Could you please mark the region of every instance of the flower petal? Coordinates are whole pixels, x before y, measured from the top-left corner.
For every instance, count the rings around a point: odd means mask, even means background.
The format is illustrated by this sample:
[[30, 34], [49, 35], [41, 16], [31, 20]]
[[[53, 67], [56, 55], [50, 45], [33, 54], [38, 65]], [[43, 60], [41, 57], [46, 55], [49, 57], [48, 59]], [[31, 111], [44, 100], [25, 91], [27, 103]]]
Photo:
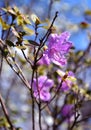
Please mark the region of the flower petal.
[[52, 62], [56, 64], [61, 66], [66, 64], [66, 62], [67, 62], [65, 57], [62, 55], [59, 54], [61, 53], [55, 53], [51, 59]]
[[39, 61], [38, 64], [43, 65], [49, 65], [50, 64], [50, 60], [47, 53], [45, 52], [42, 57]]
[[47, 91], [43, 91], [45, 90], [41, 91], [40, 95], [40, 99], [44, 101], [49, 101], [51, 96], [50, 97], [50, 93]]
[[54, 83], [53, 80], [49, 79], [44, 83], [45, 88], [51, 88], [52, 87]]
[[65, 117], [71, 117], [73, 114], [73, 108], [74, 108], [73, 104], [67, 104], [69, 105], [64, 105], [64, 106], [62, 110], [62, 115]]

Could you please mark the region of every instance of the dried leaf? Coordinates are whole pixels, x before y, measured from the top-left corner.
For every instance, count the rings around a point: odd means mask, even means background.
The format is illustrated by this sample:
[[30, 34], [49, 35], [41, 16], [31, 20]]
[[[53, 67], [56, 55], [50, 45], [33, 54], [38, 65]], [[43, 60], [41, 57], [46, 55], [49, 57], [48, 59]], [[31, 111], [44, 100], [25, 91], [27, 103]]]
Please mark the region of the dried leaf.
[[91, 15], [91, 10], [86, 10], [85, 13], [85, 15]]
[[86, 22], [81, 22], [80, 25], [80, 27], [84, 29], [89, 27], [89, 24]]

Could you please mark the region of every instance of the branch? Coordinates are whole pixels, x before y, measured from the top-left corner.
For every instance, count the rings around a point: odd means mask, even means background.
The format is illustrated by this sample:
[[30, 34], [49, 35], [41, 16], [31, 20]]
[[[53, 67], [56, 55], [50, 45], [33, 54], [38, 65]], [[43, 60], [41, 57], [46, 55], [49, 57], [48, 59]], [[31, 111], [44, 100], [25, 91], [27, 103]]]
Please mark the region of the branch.
[[51, 30], [56, 19], [58, 15], [58, 10], [55, 14], [55, 15], [51, 24], [49, 28], [44, 36], [40, 41], [43, 43], [41, 43], [42, 45], [40, 46], [44, 46], [44, 45], [48, 38], [51, 33]]
[[16, 70], [12, 64], [11, 64], [7, 58], [5, 58], [8, 64], [17, 75], [26, 86], [30, 92], [31, 88], [30, 85], [24, 75], [21, 69], [15, 61], [15, 66], [16, 66], [18, 70]]
[[[17, 69], [17, 71], [15, 68], [12, 64], [12, 62], [11, 64], [7, 56], [4, 56], [4, 57], [8, 64], [12, 69], [18, 76], [21, 80], [26, 86], [29, 90], [30, 92], [31, 88], [30, 85], [24, 75], [21, 69], [17, 63], [16, 63], [12, 57], [11, 58], [13, 62]], [[6, 47], [10, 56], [11, 56], [11, 54], [8, 48], [7, 49], [7, 45], [4, 43], [5, 42], [0, 39], [0, 49], [2, 53], [3, 54], [4, 54], [4, 50]]]
[[7, 109], [5, 105], [2, 97], [0, 93], [0, 101], [2, 108], [2, 109], [7, 120], [10, 126], [10, 129], [12, 130], [16, 130], [11, 121], [9, 117], [9, 115]]

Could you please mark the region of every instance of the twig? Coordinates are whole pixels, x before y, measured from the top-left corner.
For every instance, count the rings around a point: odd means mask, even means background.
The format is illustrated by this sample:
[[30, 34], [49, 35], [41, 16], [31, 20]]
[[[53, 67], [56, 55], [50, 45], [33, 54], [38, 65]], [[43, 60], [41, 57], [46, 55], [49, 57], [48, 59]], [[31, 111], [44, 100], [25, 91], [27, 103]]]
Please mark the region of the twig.
[[72, 125], [69, 130], [73, 130], [74, 126], [75, 127], [77, 120], [80, 115], [78, 112], [77, 116], [76, 116], [74, 121]]
[[7, 14], [8, 13], [2, 13], [1, 15], [0, 13], [0, 17]]
[[9, 115], [7, 109], [5, 105], [2, 97], [0, 93], [0, 101], [2, 108], [2, 109], [7, 120], [10, 126], [10, 129], [12, 130], [16, 130], [13, 125], [9, 117]]
[[88, 116], [87, 116], [84, 118], [76, 122], [76, 124], [78, 124], [90, 118], [91, 118], [91, 114]]
[[23, 50], [21, 50], [26, 61], [32, 66], [32, 62], [27, 58]]
[[58, 15], [58, 10], [55, 14], [55, 15], [51, 24], [49, 28], [44, 36], [40, 41], [41, 41], [41, 46], [45, 46], [44, 45], [48, 38], [51, 33], [51, 30], [56, 19]]
[[1, 56], [0, 63], [1, 61], [0, 66], [0, 77], [1, 75], [3, 64], [3, 55], [1, 53]]
[[34, 110], [35, 105], [34, 100], [33, 91], [32, 87], [33, 89], [33, 82], [35, 70], [33, 69], [32, 68], [32, 72], [31, 85], [31, 92], [32, 104], [32, 130], [35, 130], [35, 110], [34, 112], [35, 108]]
[[36, 70], [36, 83], [38, 94], [39, 98], [39, 102], [37, 103], [38, 105], [39, 118], [39, 126], [40, 130], [42, 130], [41, 119], [41, 105], [40, 92], [38, 84], [38, 74]]
[[5, 58], [8, 64], [17, 75], [22, 81], [24, 83], [30, 92], [31, 88], [30, 85], [26, 79], [22, 71], [19, 66], [15, 63], [16, 66], [18, 70], [18, 72], [14, 67], [9, 61], [7, 58]]
[[40, 130], [42, 130], [41, 119], [41, 103], [38, 104], [39, 112], [39, 126]]
[[56, 12], [52, 22], [49, 28], [46, 33], [42, 39], [40, 39], [40, 45], [35, 55], [35, 62], [37, 62], [39, 60], [38, 57], [39, 52], [44, 45], [46, 41], [47, 41], [49, 36], [51, 33], [51, 28], [52, 28], [55, 21], [58, 15], [58, 12]]

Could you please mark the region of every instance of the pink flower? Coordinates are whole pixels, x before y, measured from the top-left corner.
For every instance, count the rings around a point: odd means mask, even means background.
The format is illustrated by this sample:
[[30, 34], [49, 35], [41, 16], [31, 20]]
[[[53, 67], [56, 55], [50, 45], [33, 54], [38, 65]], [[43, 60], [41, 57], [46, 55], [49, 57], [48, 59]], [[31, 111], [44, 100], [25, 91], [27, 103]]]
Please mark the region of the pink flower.
[[42, 101], [49, 101], [51, 97], [50, 92], [49, 93], [50, 87], [51, 89], [54, 83], [53, 80], [47, 78], [47, 76], [41, 76], [39, 77], [38, 78], [38, 86], [37, 83], [36, 79], [34, 79], [33, 84], [34, 97], [38, 99], [40, 98]]
[[[68, 75], [66, 79], [62, 82], [62, 86], [60, 87], [63, 92], [65, 92], [71, 89], [72, 85], [73, 84], [72, 79], [75, 80], [76, 80], [73, 72], [71, 71], [69, 71], [67, 75]], [[58, 78], [59, 82], [61, 82], [62, 78], [58, 77], [60, 78]]]
[[70, 118], [73, 114], [74, 105], [72, 104], [66, 104], [68, 105], [64, 105], [61, 112], [62, 112], [63, 117]]
[[42, 62], [40, 63], [48, 65], [52, 62], [58, 65], [65, 65], [67, 61], [66, 54], [70, 51], [68, 50], [72, 47], [72, 43], [68, 41], [68, 40], [70, 36], [69, 32], [65, 32], [60, 35], [54, 34], [52, 34], [50, 35], [48, 43], [48, 48], [44, 53], [42, 59], [41, 57]]

